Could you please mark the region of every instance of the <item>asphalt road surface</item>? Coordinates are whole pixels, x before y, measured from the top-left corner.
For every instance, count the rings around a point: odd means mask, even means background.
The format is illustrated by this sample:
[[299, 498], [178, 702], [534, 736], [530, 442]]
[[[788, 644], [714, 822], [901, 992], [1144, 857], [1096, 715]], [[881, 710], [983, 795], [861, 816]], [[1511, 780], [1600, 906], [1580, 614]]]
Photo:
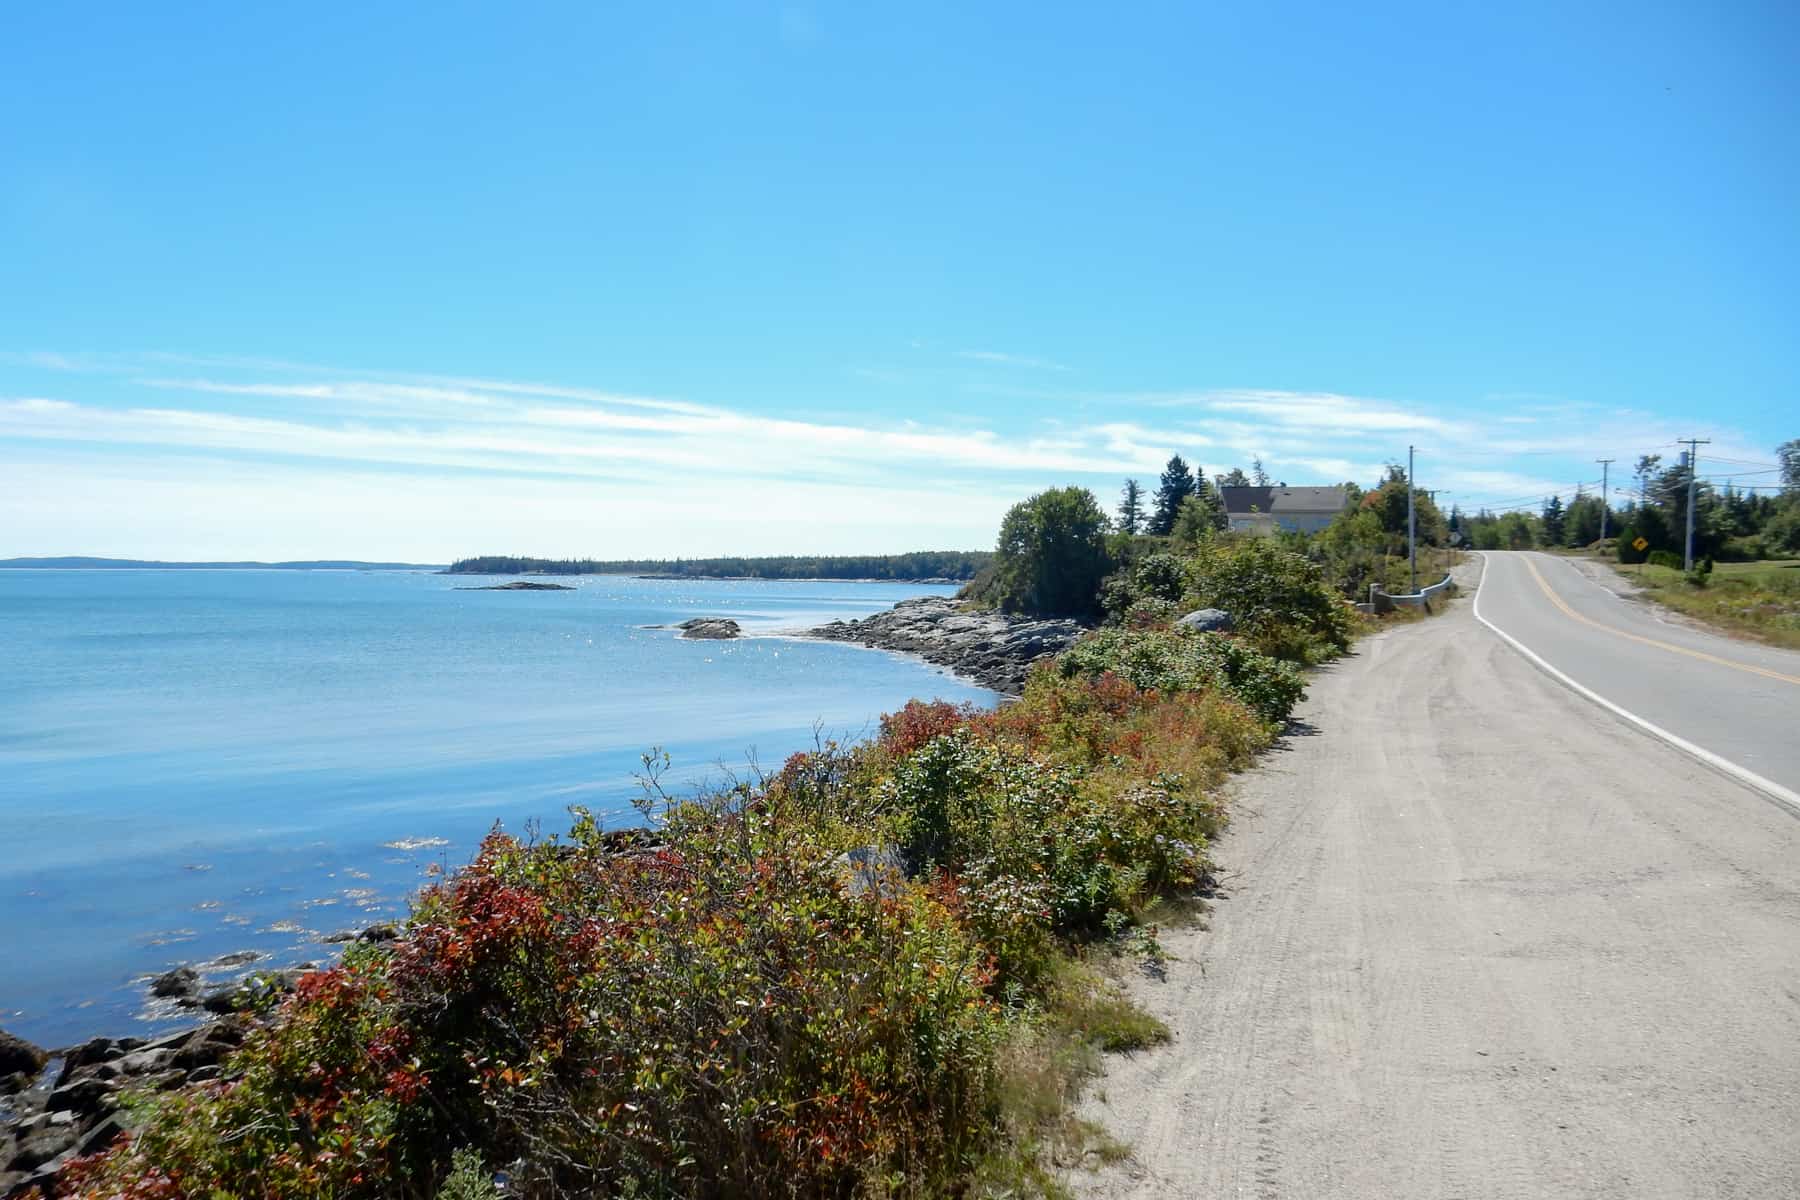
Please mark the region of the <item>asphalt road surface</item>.
[[[1206, 928], [1164, 930], [1172, 961], [1166, 982], [1135, 979], [1132, 991], [1175, 1030], [1175, 1044], [1112, 1061], [1084, 1108], [1136, 1151], [1124, 1166], [1068, 1173], [1076, 1193], [1096, 1197], [1411, 1198], [1800, 1196], [1800, 819], [1790, 807], [1642, 731], [1553, 678], [1475, 618], [1466, 598], [1438, 617], [1374, 637], [1314, 681], [1297, 733], [1235, 789], [1233, 829], [1215, 849], [1227, 884]], [[1495, 555], [1481, 610], [1562, 669], [1623, 670], [1604, 630], [1563, 631], [1525, 590], [1538, 586], [1520, 559]], [[1792, 748], [1763, 746], [1706, 706], [1793, 705], [1800, 689], [1710, 665], [1705, 680], [1655, 716], [1773, 773], [1790, 769]], [[1658, 628], [1655, 637], [1736, 662], [1776, 661], [1716, 638], [1694, 643]], [[1691, 673], [1706, 664], [1648, 646], [1631, 647], [1650, 673], [1663, 653]], [[1588, 597], [1574, 611], [1606, 614], [1608, 601]], [[1761, 726], [1795, 737], [1776, 717]]]
[[1587, 689], [1694, 748], [1755, 777], [1750, 782], [1800, 807], [1800, 654], [1713, 634], [1648, 603], [1628, 601], [1589, 579], [1571, 560], [1534, 553], [1489, 553], [1487, 574], [1475, 603], [1478, 616]]

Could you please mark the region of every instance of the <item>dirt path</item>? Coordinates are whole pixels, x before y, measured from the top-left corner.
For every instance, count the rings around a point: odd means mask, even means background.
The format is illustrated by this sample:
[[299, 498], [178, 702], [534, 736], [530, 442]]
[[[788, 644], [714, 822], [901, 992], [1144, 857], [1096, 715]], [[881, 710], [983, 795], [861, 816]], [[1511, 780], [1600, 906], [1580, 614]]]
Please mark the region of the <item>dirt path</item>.
[[1317, 679], [1299, 716], [1308, 723], [1236, 790], [1234, 830], [1216, 848], [1228, 880], [1208, 930], [1169, 930], [1170, 978], [1133, 988], [1177, 1033], [1174, 1046], [1114, 1061], [1085, 1110], [1137, 1150], [1135, 1162], [1068, 1180], [1089, 1197], [1466, 1197], [1800, 1196], [1800, 821], [1779, 806], [1633, 730], [1548, 679], [1470, 617], [1466, 599], [1440, 617], [1377, 637]]

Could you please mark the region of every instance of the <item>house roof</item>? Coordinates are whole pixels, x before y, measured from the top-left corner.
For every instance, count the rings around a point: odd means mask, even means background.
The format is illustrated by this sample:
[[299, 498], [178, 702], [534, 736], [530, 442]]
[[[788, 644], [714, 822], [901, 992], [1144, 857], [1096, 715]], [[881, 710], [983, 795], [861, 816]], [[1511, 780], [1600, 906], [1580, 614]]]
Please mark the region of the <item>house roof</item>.
[[1235, 516], [1259, 513], [1276, 515], [1323, 514], [1336, 514], [1345, 507], [1346, 491], [1341, 487], [1309, 486], [1305, 487], [1241, 486], [1227, 486], [1219, 489], [1226, 513]]

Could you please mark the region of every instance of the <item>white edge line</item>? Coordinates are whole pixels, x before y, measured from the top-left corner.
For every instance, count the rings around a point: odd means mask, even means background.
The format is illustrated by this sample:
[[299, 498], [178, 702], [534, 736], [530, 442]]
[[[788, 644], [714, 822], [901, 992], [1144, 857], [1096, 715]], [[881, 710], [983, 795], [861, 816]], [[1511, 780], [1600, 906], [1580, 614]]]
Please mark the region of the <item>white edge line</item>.
[[1669, 745], [1763, 793], [1800, 813], [1800, 794], [1761, 776], [1713, 752], [1705, 749], [1668, 731], [1595, 692], [1552, 665], [1518, 639], [1501, 629], [1480, 612], [1480, 598], [1491, 564], [1486, 552], [1480, 552], [1483, 560], [1483, 573], [1472, 604], [1475, 617], [1540, 669], [1575, 692]]

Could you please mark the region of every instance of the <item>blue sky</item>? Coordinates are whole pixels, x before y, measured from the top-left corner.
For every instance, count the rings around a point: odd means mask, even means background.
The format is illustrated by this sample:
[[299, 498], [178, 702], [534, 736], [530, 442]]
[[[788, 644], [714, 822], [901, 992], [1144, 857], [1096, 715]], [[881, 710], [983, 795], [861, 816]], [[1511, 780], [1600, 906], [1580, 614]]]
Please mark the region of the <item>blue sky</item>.
[[1766, 485], [1775, 444], [1800, 434], [1800, 11], [1788, 4], [1618, 5], [750, 5], [12, 6], [0, 20], [0, 553], [437, 559], [477, 552], [614, 555], [879, 551], [988, 544], [1007, 504], [1046, 485], [1082, 482], [1111, 502], [1126, 474], [1149, 481], [1176, 449], [1214, 474], [1258, 455], [1288, 483], [1368, 480], [1417, 443], [1420, 482], [1465, 505], [1529, 503], [1689, 435], [1714, 438], [1715, 474]]

